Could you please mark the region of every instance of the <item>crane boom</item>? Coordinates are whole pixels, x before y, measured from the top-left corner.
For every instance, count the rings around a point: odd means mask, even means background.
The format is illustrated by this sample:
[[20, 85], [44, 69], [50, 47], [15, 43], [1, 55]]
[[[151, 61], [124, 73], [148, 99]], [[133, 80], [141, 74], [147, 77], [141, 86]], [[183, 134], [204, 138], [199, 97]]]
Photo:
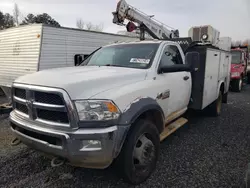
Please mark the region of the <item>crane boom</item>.
[[[120, 0], [117, 5], [117, 8], [115, 12], [113, 12], [113, 23], [117, 24], [118, 25], [125, 25], [124, 23], [126, 19], [130, 21], [129, 22], [126, 26], [127, 27], [127, 31], [131, 32], [136, 29], [140, 29], [140, 39], [143, 40], [145, 39], [145, 31], [151, 35], [154, 39], [164, 39], [179, 38], [179, 31], [177, 30], [171, 30], [166, 27], [169, 27], [160, 22], [152, 18], [154, 16], [150, 16], [138, 10], [130, 5], [124, 0]], [[137, 27], [134, 23], [135, 23], [139, 24], [138, 25]]]

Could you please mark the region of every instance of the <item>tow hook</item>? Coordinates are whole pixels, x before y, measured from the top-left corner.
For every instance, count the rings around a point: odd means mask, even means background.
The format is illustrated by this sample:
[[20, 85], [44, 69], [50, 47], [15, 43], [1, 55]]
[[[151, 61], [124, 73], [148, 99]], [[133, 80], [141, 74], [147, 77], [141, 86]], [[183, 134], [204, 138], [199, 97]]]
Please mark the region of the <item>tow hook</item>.
[[58, 167], [64, 164], [65, 164], [66, 160], [58, 157], [56, 157], [52, 159], [51, 162], [51, 166], [54, 167]]
[[21, 142], [18, 138], [14, 138], [11, 142], [11, 146], [16, 146], [20, 144]]

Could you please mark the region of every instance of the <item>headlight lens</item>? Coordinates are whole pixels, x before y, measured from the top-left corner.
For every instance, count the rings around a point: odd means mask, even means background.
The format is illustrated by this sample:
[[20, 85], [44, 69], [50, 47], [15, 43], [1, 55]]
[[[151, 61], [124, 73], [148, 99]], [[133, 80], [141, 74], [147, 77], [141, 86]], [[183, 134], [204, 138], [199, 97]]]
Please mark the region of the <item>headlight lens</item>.
[[78, 100], [80, 101], [75, 101], [75, 103], [80, 121], [100, 121], [117, 119], [119, 117], [120, 113], [119, 109], [118, 108], [112, 101], [106, 100]]

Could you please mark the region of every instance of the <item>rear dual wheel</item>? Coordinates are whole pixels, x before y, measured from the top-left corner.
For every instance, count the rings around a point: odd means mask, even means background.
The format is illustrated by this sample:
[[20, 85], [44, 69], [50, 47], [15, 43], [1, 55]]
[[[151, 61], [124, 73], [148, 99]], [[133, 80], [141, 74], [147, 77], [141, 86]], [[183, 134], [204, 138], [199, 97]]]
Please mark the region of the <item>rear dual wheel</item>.
[[222, 107], [223, 97], [223, 93], [224, 92], [220, 91], [217, 99], [208, 107], [208, 111], [211, 116], [219, 116], [221, 113]]

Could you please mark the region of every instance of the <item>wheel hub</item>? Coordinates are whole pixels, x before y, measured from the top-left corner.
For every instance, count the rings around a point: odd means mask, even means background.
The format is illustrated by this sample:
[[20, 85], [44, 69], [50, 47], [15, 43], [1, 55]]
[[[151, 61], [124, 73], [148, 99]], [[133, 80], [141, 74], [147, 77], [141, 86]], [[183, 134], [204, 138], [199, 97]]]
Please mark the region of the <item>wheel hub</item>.
[[133, 157], [134, 159], [134, 163], [135, 167], [146, 167], [151, 164], [154, 159], [155, 155], [155, 150], [154, 145], [150, 139], [149, 139], [144, 135], [142, 135], [138, 140], [134, 149]]

